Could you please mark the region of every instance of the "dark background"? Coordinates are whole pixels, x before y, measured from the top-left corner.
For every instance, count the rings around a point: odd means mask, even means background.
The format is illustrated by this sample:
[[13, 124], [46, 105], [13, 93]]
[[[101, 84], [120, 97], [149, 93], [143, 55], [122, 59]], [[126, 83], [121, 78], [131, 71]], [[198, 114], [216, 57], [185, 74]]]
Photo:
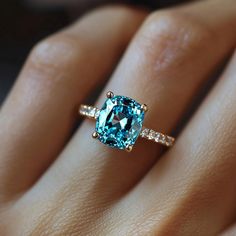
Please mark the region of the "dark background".
[[[33, 45], [39, 40], [65, 26], [77, 18], [83, 13], [99, 5], [112, 2], [119, 2], [117, 1], [111, 1], [105, 0], [97, 1], [83, 0], [83, 4], [81, 4], [80, 0], [74, 0], [73, 5], [67, 4], [47, 5], [40, 3], [35, 5], [26, 1], [9, 0], [1, 2], [0, 23], [0, 104], [1, 104], [15, 80], [26, 57]], [[122, 1], [129, 4], [144, 5], [152, 9], [158, 9], [182, 2], [184, 0], [149, 0], [145, 1], [141, 0], [130, 0], [128, 1]]]

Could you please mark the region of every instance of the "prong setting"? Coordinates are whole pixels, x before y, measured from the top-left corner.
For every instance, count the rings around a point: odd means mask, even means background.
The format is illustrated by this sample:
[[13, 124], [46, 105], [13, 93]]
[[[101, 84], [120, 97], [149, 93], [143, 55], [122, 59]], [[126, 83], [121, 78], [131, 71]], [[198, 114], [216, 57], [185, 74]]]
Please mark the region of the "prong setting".
[[106, 98], [110, 98], [114, 97], [114, 93], [112, 91], [108, 91], [106, 95], [108, 97]]
[[99, 134], [96, 132], [93, 132], [92, 136], [95, 140], [96, 139], [99, 137]]
[[142, 104], [141, 107], [141, 109], [145, 112], [149, 111], [148, 110], [148, 106], [146, 104]]
[[127, 152], [131, 152], [133, 148], [133, 146], [129, 145], [131, 146], [127, 146], [126, 149]]

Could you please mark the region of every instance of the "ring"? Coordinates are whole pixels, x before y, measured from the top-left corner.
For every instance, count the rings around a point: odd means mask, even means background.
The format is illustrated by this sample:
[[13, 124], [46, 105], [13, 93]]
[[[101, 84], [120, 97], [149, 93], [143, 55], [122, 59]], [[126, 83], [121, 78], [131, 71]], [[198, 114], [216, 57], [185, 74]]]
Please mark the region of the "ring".
[[125, 150], [131, 152], [136, 141], [139, 137], [147, 139], [163, 145], [169, 147], [173, 146], [175, 138], [159, 132], [143, 127], [143, 125], [145, 114], [148, 110], [147, 105], [138, 103], [138, 102], [128, 97], [116, 95], [112, 94], [114, 93], [110, 91], [106, 94], [107, 98], [101, 109], [91, 106], [85, 105], [81, 105], [79, 109], [79, 114], [96, 120], [95, 132], [92, 135], [92, 137], [99, 140], [104, 144], [114, 148]]

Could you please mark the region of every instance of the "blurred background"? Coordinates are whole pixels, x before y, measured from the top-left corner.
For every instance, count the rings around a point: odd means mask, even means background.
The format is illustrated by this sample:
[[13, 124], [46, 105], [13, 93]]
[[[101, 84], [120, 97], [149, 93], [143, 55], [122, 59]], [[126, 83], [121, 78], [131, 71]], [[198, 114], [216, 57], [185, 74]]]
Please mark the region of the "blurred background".
[[50, 34], [67, 25], [89, 10], [103, 4], [114, 3], [118, 2], [139, 5], [143, 5], [152, 9], [157, 9], [184, 2], [184, 0], [129, 0], [125, 1], [105, 0], [17, 0], [1, 1], [0, 28], [0, 106], [17, 76], [30, 50], [36, 42]]

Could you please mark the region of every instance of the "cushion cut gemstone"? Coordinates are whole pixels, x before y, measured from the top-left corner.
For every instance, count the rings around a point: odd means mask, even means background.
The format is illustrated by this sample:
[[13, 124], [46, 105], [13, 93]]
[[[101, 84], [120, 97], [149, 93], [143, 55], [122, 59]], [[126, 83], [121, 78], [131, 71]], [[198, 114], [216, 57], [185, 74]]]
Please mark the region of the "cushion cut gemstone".
[[141, 105], [134, 100], [130, 98], [122, 96], [115, 96], [111, 98], [108, 98], [105, 102], [101, 110], [96, 122], [96, 131], [99, 135], [99, 140], [103, 143], [112, 147], [123, 149], [127, 148], [129, 146], [133, 146], [137, 139], [141, 131], [143, 123], [144, 117], [144, 112], [141, 107]]

